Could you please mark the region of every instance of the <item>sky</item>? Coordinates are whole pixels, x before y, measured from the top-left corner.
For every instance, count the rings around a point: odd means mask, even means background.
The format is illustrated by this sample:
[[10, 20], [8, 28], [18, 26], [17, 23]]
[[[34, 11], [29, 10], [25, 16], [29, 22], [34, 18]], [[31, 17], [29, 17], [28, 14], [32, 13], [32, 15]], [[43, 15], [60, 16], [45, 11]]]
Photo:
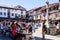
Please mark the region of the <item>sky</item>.
[[[46, 0], [0, 0], [0, 5], [7, 6], [15, 6], [20, 5], [27, 9], [28, 10], [33, 9], [31, 8], [36, 8], [41, 6], [46, 5]], [[53, 3], [58, 2], [58, 0], [48, 0], [50, 4]]]

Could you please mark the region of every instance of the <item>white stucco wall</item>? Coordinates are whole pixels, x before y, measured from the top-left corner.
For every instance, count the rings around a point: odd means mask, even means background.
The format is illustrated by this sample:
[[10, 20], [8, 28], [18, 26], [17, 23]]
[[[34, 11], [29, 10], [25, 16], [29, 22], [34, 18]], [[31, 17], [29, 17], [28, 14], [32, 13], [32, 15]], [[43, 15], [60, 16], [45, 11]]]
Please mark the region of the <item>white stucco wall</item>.
[[[22, 14], [25, 18], [26, 14], [26, 11], [23, 11], [23, 13], [21, 13], [21, 10], [11, 9], [4, 8], [0, 8], [0, 12], [2, 12], [2, 16], [1, 14], [0, 17], [8, 17], [8, 9], [10, 12], [10, 18], [15, 18], [15, 15], [16, 13], [18, 17], [19, 14], [21, 16]], [[7, 15], [4, 15], [4, 11], [6, 14]], [[12, 12], [14, 15], [14, 16], [12, 16]]]
[[[4, 8], [6, 9], [3, 8], [1, 10], [0, 8], [0, 12], [2, 12], [2, 16], [1, 14], [0, 17], [8, 17], [7, 12], [8, 9]], [[4, 12], [6, 12], [6, 15], [4, 15]]]
[[[11, 18], [15, 18], [15, 14], [16, 14], [18, 15], [16, 16], [21, 15], [21, 10], [16, 10], [18, 11], [13, 10], [13, 12], [11, 8], [10, 12], [10, 16]], [[12, 16], [12, 13], [14, 13], [14, 16]]]

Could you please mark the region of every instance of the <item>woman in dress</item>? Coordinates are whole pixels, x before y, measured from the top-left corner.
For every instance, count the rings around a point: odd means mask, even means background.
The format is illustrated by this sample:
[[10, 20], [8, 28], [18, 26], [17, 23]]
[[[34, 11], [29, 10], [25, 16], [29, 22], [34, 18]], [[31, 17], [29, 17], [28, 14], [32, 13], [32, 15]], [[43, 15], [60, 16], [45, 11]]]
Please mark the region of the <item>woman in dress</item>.
[[13, 22], [11, 26], [12, 30], [12, 40], [15, 40], [16, 32], [16, 24]]

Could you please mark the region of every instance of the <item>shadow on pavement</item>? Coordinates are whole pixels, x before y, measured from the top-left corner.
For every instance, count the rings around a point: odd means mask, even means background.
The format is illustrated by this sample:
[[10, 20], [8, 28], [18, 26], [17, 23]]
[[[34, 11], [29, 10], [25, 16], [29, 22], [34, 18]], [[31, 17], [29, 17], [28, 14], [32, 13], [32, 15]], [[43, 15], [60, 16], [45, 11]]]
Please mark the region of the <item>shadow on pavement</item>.
[[0, 40], [11, 40], [11, 38], [1, 37], [0, 36]]
[[[43, 40], [43, 38], [37, 37], [35, 37], [35, 40]], [[54, 40], [52, 39], [44, 39], [47, 40]]]

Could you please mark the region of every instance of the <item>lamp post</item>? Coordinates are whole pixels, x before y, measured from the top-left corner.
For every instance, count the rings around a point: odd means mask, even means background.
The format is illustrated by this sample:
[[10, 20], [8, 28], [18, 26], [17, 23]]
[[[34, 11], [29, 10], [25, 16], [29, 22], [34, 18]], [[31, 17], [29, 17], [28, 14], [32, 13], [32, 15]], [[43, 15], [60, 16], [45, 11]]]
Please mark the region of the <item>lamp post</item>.
[[[46, 0], [46, 7], [47, 11], [46, 9], [46, 14], [47, 20], [46, 18], [47, 25], [47, 29], [50, 27], [49, 26], [49, 21], [48, 17], [49, 13], [48, 11], [49, 9], [49, 5], [48, 7], [49, 3], [48, 0]], [[48, 34], [49, 32], [49, 31], [48, 29], [47, 32]]]
[[[46, 13], [46, 21], [47, 25], [46, 23], [47, 27], [47, 33], [49, 33], [48, 27], [49, 29], [49, 24], [48, 13], [49, 13], [48, 10], [49, 10], [48, 7], [49, 3], [48, 0], [46, 0], [46, 10], [47, 8]], [[43, 40], [45, 40], [45, 33], [44, 29], [46, 28], [42, 28], [42, 34]], [[42, 24], [44, 25], [45, 23]], [[43, 26], [43, 27], [44, 27], [44, 26]]]

